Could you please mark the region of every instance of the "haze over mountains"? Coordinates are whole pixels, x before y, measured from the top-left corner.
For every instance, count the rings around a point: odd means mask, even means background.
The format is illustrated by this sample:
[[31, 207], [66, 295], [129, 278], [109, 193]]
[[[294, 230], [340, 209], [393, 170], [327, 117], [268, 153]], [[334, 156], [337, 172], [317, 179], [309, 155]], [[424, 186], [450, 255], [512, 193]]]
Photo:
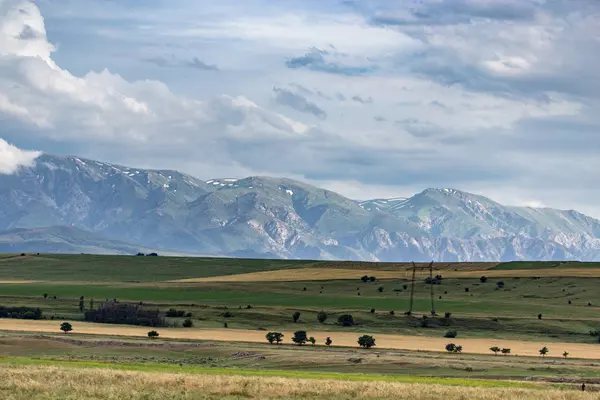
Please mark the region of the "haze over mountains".
[[142, 170], [91, 160], [42, 154], [31, 167], [22, 167], [14, 174], [0, 176], [0, 251], [20, 251], [109, 252], [132, 253], [139, 249], [165, 250], [183, 253], [226, 256], [397, 261], [499, 261], [519, 259], [554, 260], [600, 260], [600, 221], [574, 211], [504, 206], [484, 197], [449, 188], [425, 190], [409, 198], [383, 199], [355, 201], [330, 191], [285, 178], [257, 177], [203, 180], [172, 170]]

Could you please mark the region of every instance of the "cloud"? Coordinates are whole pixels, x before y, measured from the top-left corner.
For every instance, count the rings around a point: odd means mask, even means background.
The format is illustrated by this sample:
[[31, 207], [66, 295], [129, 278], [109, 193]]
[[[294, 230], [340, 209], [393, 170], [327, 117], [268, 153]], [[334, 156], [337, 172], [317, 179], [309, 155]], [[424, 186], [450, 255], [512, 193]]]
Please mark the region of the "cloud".
[[286, 62], [287, 68], [296, 69], [305, 68], [310, 70], [351, 76], [356, 75], [362, 75], [374, 71], [378, 68], [373, 65], [346, 65], [338, 61], [328, 61], [325, 56], [332, 56], [329, 58], [337, 59], [344, 58], [345, 55], [326, 50], [321, 50], [316, 48], [312, 48], [307, 53], [302, 56], [289, 58]]
[[145, 58], [144, 61], [155, 64], [160, 67], [183, 67], [190, 68], [207, 71], [217, 71], [220, 69], [215, 65], [207, 64], [201, 60], [197, 57], [193, 57], [190, 59], [184, 60], [176, 58], [173, 54], [169, 56], [157, 56]]
[[313, 103], [309, 101], [303, 96], [286, 89], [274, 87], [273, 91], [275, 94], [275, 101], [280, 104], [294, 109], [301, 112], [311, 114], [324, 120], [327, 116], [326, 112]]
[[356, 102], [364, 104], [368, 104], [373, 103], [373, 98], [371, 97], [363, 98], [360, 96], [357, 95], [352, 97], [352, 100]]
[[36, 151], [28, 151], [22, 150], [10, 144], [1, 138], [0, 139], [0, 174], [11, 174], [16, 172], [21, 167], [31, 166], [35, 160], [41, 153]]

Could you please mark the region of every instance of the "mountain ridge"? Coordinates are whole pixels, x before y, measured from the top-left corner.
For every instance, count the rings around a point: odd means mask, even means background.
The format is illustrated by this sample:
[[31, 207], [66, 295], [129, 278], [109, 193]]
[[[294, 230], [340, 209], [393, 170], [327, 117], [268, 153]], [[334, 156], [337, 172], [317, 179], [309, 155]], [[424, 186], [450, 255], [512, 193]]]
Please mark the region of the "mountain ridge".
[[204, 180], [173, 170], [135, 168], [72, 156], [41, 154], [30, 167], [22, 167], [13, 175], [0, 175], [0, 230], [23, 228], [29, 229], [65, 225], [111, 239], [149, 248], [224, 256], [247, 255], [284, 258], [341, 259], [376, 261], [500, 261], [516, 259], [561, 259], [589, 261], [600, 259], [600, 221], [573, 210], [505, 206], [486, 197], [450, 188], [428, 188], [408, 198], [353, 200], [331, 191], [286, 178], [255, 176], [243, 178], [216, 178]]

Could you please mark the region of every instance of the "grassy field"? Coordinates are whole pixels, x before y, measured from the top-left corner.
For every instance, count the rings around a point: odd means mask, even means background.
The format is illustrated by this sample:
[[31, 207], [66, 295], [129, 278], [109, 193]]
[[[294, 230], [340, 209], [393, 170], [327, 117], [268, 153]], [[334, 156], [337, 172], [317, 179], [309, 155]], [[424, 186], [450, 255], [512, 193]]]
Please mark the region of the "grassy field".
[[[40, 362], [107, 362], [132, 369], [134, 364], [145, 366], [134, 373], [181, 374], [181, 363], [190, 374], [190, 368], [252, 370], [266, 372], [313, 373], [323, 378], [335, 373], [358, 374], [364, 378], [383, 376], [398, 379], [408, 376], [436, 378], [537, 380], [571, 385], [584, 379], [594, 386], [600, 370], [600, 343], [589, 331], [600, 330], [600, 263], [440, 263], [434, 265], [442, 281], [432, 286], [424, 282], [429, 272], [419, 271], [415, 288], [413, 315], [406, 316], [410, 301], [410, 263], [383, 263], [154, 257], [69, 255], [0, 255], [0, 306], [38, 306], [43, 312], [45, 321], [0, 319], [0, 358], [18, 374], [32, 373], [31, 381], [46, 368], [71, 368], [64, 365], [36, 365]], [[149, 328], [83, 323], [78, 299], [84, 296], [84, 309], [110, 299], [166, 310], [173, 307], [191, 314], [194, 328], [182, 328], [183, 318], [166, 318], [170, 328], [158, 328], [162, 338], [153, 342], [144, 337]], [[294, 331], [302, 329], [317, 339], [318, 347], [291, 346], [289, 339]], [[373, 334], [377, 340], [377, 350], [358, 350], [356, 341], [359, 334]], [[283, 331], [286, 345], [269, 346], [264, 337], [267, 331]], [[269, 399], [270, 393], [239, 391], [221, 395]], [[201, 389], [202, 394], [187, 392], [179, 398], [220, 398], [218, 394]], [[542, 391], [549, 398], [579, 398], [570, 391]], [[463, 346], [464, 354], [445, 354], [444, 347], [449, 341]], [[352, 314], [356, 325], [345, 328], [336, 322], [341, 314]], [[57, 326], [65, 319], [74, 325], [74, 333], [61, 336]], [[495, 346], [511, 348], [511, 356], [493, 356], [488, 348]], [[329, 391], [319, 394], [293, 389], [299, 399], [312, 396], [327, 398]], [[542, 345], [551, 349], [547, 358], [534, 357]], [[327, 335], [335, 342], [332, 347], [321, 346]], [[398, 394], [391, 389], [380, 393], [383, 399]], [[375, 282], [361, 282], [362, 275], [375, 276]], [[430, 316], [432, 287], [436, 316]], [[328, 318], [320, 323], [316, 315], [324, 310]], [[468, 398], [495, 398], [492, 392]], [[456, 331], [456, 338], [444, 338], [447, 331]], [[278, 379], [282, 376], [264, 376], [252, 379]], [[300, 312], [298, 323], [291, 320], [294, 312]], [[421, 393], [419, 398], [443, 398]], [[344, 392], [338, 398], [357, 398]], [[286, 379], [314, 378], [297, 375]], [[563, 351], [570, 352], [567, 360], [562, 357]], [[392, 384], [420, 384], [396, 381]]]

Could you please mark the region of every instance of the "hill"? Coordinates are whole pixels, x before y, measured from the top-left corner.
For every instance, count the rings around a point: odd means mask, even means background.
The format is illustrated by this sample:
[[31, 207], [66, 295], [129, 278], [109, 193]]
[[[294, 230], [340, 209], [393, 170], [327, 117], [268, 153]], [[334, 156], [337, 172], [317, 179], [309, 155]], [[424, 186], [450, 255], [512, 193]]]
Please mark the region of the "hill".
[[[11, 175], [0, 175], [0, 230], [31, 229], [68, 226], [112, 240], [152, 249], [169, 249], [187, 253], [254, 258], [336, 259], [378, 261], [427, 261], [583, 260], [592, 261], [600, 259], [600, 221], [574, 211], [504, 206], [485, 197], [448, 188], [428, 189], [409, 198], [379, 199], [358, 202], [330, 191], [286, 178], [260, 177], [213, 179], [205, 181], [171, 170], [144, 170], [74, 157], [61, 157], [43, 153], [32, 167], [25, 167]], [[115, 244], [94, 246], [113, 253]]]

